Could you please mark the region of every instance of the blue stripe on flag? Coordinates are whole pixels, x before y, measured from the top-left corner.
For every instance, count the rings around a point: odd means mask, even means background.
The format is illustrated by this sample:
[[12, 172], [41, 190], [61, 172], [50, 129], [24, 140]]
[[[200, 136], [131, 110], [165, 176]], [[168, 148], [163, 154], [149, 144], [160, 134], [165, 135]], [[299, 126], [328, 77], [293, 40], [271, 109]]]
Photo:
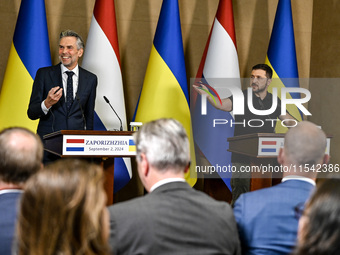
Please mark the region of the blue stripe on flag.
[[66, 151], [84, 151], [84, 147], [68, 147], [67, 146]]
[[261, 151], [264, 152], [276, 152], [276, 149], [266, 148], [262, 148]]
[[96, 112], [94, 112], [94, 130], [107, 131], [107, 130], [103, 123]]
[[183, 48], [183, 45], [179, 12], [178, 1], [170, 0], [164, 0], [162, 6], [157, 27], [154, 39], [154, 45], [158, 52], [165, 62], [167, 64], [179, 83], [188, 102], [189, 102], [189, 95], [188, 91], [186, 73]]
[[[278, 4], [275, 18], [271, 36], [267, 54], [269, 60], [275, 71], [281, 79], [286, 87], [299, 87], [298, 79], [285, 79], [288, 78], [298, 78], [298, 69], [297, 65], [295, 43], [293, 23], [291, 7], [291, 0], [280, 0]], [[300, 95], [296, 93], [291, 93], [292, 98], [300, 98]]]
[[45, 5], [44, 0], [22, 0], [18, 16], [17, 24], [13, 38], [13, 42], [20, 58], [33, 79], [35, 78], [36, 72], [40, 67], [49, 66], [51, 65], [51, 58], [50, 54], [49, 41], [46, 18]]
[[[221, 111], [214, 108], [211, 104], [207, 104], [207, 115], [201, 115], [201, 96], [197, 96], [196, 107], [193, 108], [192, 116], [194, 131], [193, 133], [195, 142], [204, 155], [211, 165], [216, 167], [220, 166], [221, 168], [229, 166], [225, 164], [231, 164], [231, 152], [227, 151], [229, 147], [229, 143], [227, 141], [227, 137], [234, 137], [234, 126], [230, 127], [230, 120], [234, 120], [229, 112]], [[232, 174], [228, 172], [217, 172], [228, 187], [231, 191], [230, 179]], [[227, 119], [229, 124], [221, 125], [216, 125], [216, 127], [212, 127], [214, 119]], [[207, 131], [211, 131], [208, 134]]]
[[120, 169], [119, 171], [115, 171], [114, 174], [114, 193], [115, 193], [125, 186], [130, 180], [130, 176], [129, 175], [128, 170], [124, 161], [123, 158], [117, 158], [117, 156], [114, 160], [114, 165], [115, 169]]

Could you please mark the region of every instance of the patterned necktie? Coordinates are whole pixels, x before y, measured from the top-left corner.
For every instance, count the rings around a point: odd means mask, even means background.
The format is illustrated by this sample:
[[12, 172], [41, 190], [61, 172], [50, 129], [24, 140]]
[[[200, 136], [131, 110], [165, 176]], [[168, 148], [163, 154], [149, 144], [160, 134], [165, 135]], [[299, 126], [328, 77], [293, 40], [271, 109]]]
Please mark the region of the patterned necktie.
[[69, 111], [71, 106], [73, 102], [73, 81], [72, 77], [74, 74], [74, 72], [70, 71], [66, 71], [67, 76], [68, 74], [67, 82], [67, 86], [66, 101], [67, 111]]

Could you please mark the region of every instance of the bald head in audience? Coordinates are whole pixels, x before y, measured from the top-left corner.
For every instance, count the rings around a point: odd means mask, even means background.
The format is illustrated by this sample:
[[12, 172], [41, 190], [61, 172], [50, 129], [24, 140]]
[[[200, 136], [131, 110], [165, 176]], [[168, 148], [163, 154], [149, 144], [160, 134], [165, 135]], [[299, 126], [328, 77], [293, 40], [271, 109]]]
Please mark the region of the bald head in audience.
[[24, 128], [17, 127], [13, 128], [4, 129], [0, 134], [0, 189], [17, 187], [15, 188], [22, 188], [22, 187], [29, 177], [41, 168], [42, 168], [43, 146], [39, 137], [32, 132]]
[[283, 173], [284, 177], [292, 174], [297, 175], [303, 176], [315, 179], [317, 172], [315, 171], [306, 171], [319, 164], [324, 164], [328, 163], [329, 155], [325, 154], [327, 142], [325, 133], [321, 129], [311, 122], [307, 121], [301, 121], [297, 126], [292, 128], [286, 133], [285, 137], [284, 148], [281, 149], [278, 158], [278, 162], [282, 165], [286, 167], [292, 171]]

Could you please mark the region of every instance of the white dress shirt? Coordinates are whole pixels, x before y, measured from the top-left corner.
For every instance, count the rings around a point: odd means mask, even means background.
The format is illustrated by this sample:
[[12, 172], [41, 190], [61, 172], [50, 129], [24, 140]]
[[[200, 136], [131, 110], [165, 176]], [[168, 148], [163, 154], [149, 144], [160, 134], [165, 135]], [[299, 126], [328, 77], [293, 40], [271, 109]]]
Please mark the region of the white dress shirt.
[[[64, 98], [66, 99], [67, 84], [67, 80], [68, 76], [66, 73], [68, 71], [73, 71], [74, 73], [73, 77], [72, 75], [73, 83], [73, 97], [74, 99], [78, 89], [79, 73], [79, 67], [78, 65], [72, 70], [67, 69], [62, 63], [61, 65], [61, 71], [63, 88]], [[50, 108], [47, 108], [44, 103], [46, 101], [44, 100], [41, 105], [41, 107], [45, 115], [47, 114]], [[53, 86], [54, 87], [58, 85]]]

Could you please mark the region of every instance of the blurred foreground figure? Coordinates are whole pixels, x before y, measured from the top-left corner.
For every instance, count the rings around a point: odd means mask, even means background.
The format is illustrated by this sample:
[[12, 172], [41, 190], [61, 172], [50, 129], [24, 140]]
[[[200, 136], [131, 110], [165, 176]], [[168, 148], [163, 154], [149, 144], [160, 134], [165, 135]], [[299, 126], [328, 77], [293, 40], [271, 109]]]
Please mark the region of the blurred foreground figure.
[[16, 221], [17, 217], [18, 203], [22, 194], [22, 190], [28, 178], [42, 168], [43, 146], [39, 137], [32, 132], [24, 128], [16, 128], [18, 127], [5, 129], [0, 133], [0, 255], [12, 255], [11, 251], [15, 229]]
[[340, 179], [327, 179], [319, 185], [316, 191], [308, 202], [299, 223], [298, 244], [294, 255], [336, 255], [340, 254]]
[[109, 208], [111, 221], [110, 244], [115, 255], [124, 254], [233, 254], [240, 254], [240, 249], [235, 220], [230, 205], [225, 202], [218, 202], [207, 195], [192, 188], [185, 182], [184, 173], [188, 170], [190, 163], [189, 143], [186, 132], [178, 121], [171, 119], [161, 119], [144, 124], [140, 130], [135, 134], [135, 142], [137, 150], [137, 156], [138, 174], [145, 188], [150, 193], [145, 196], [114, 205]]
[[106, 255], [108, 252], [107, 241], [109, 229], [109, 222], [108, 213], [106, 207], [106, 196], [103, 186], [103, 178], [101, 166], [90, 164], [84, 161], [72, 159], [54, 161], [29, 180], [22, 197], [21, 206], [18, 223], [18, 255], [48, 255], [65, 254], [69, 255], [78, 254], [87, 254]]

